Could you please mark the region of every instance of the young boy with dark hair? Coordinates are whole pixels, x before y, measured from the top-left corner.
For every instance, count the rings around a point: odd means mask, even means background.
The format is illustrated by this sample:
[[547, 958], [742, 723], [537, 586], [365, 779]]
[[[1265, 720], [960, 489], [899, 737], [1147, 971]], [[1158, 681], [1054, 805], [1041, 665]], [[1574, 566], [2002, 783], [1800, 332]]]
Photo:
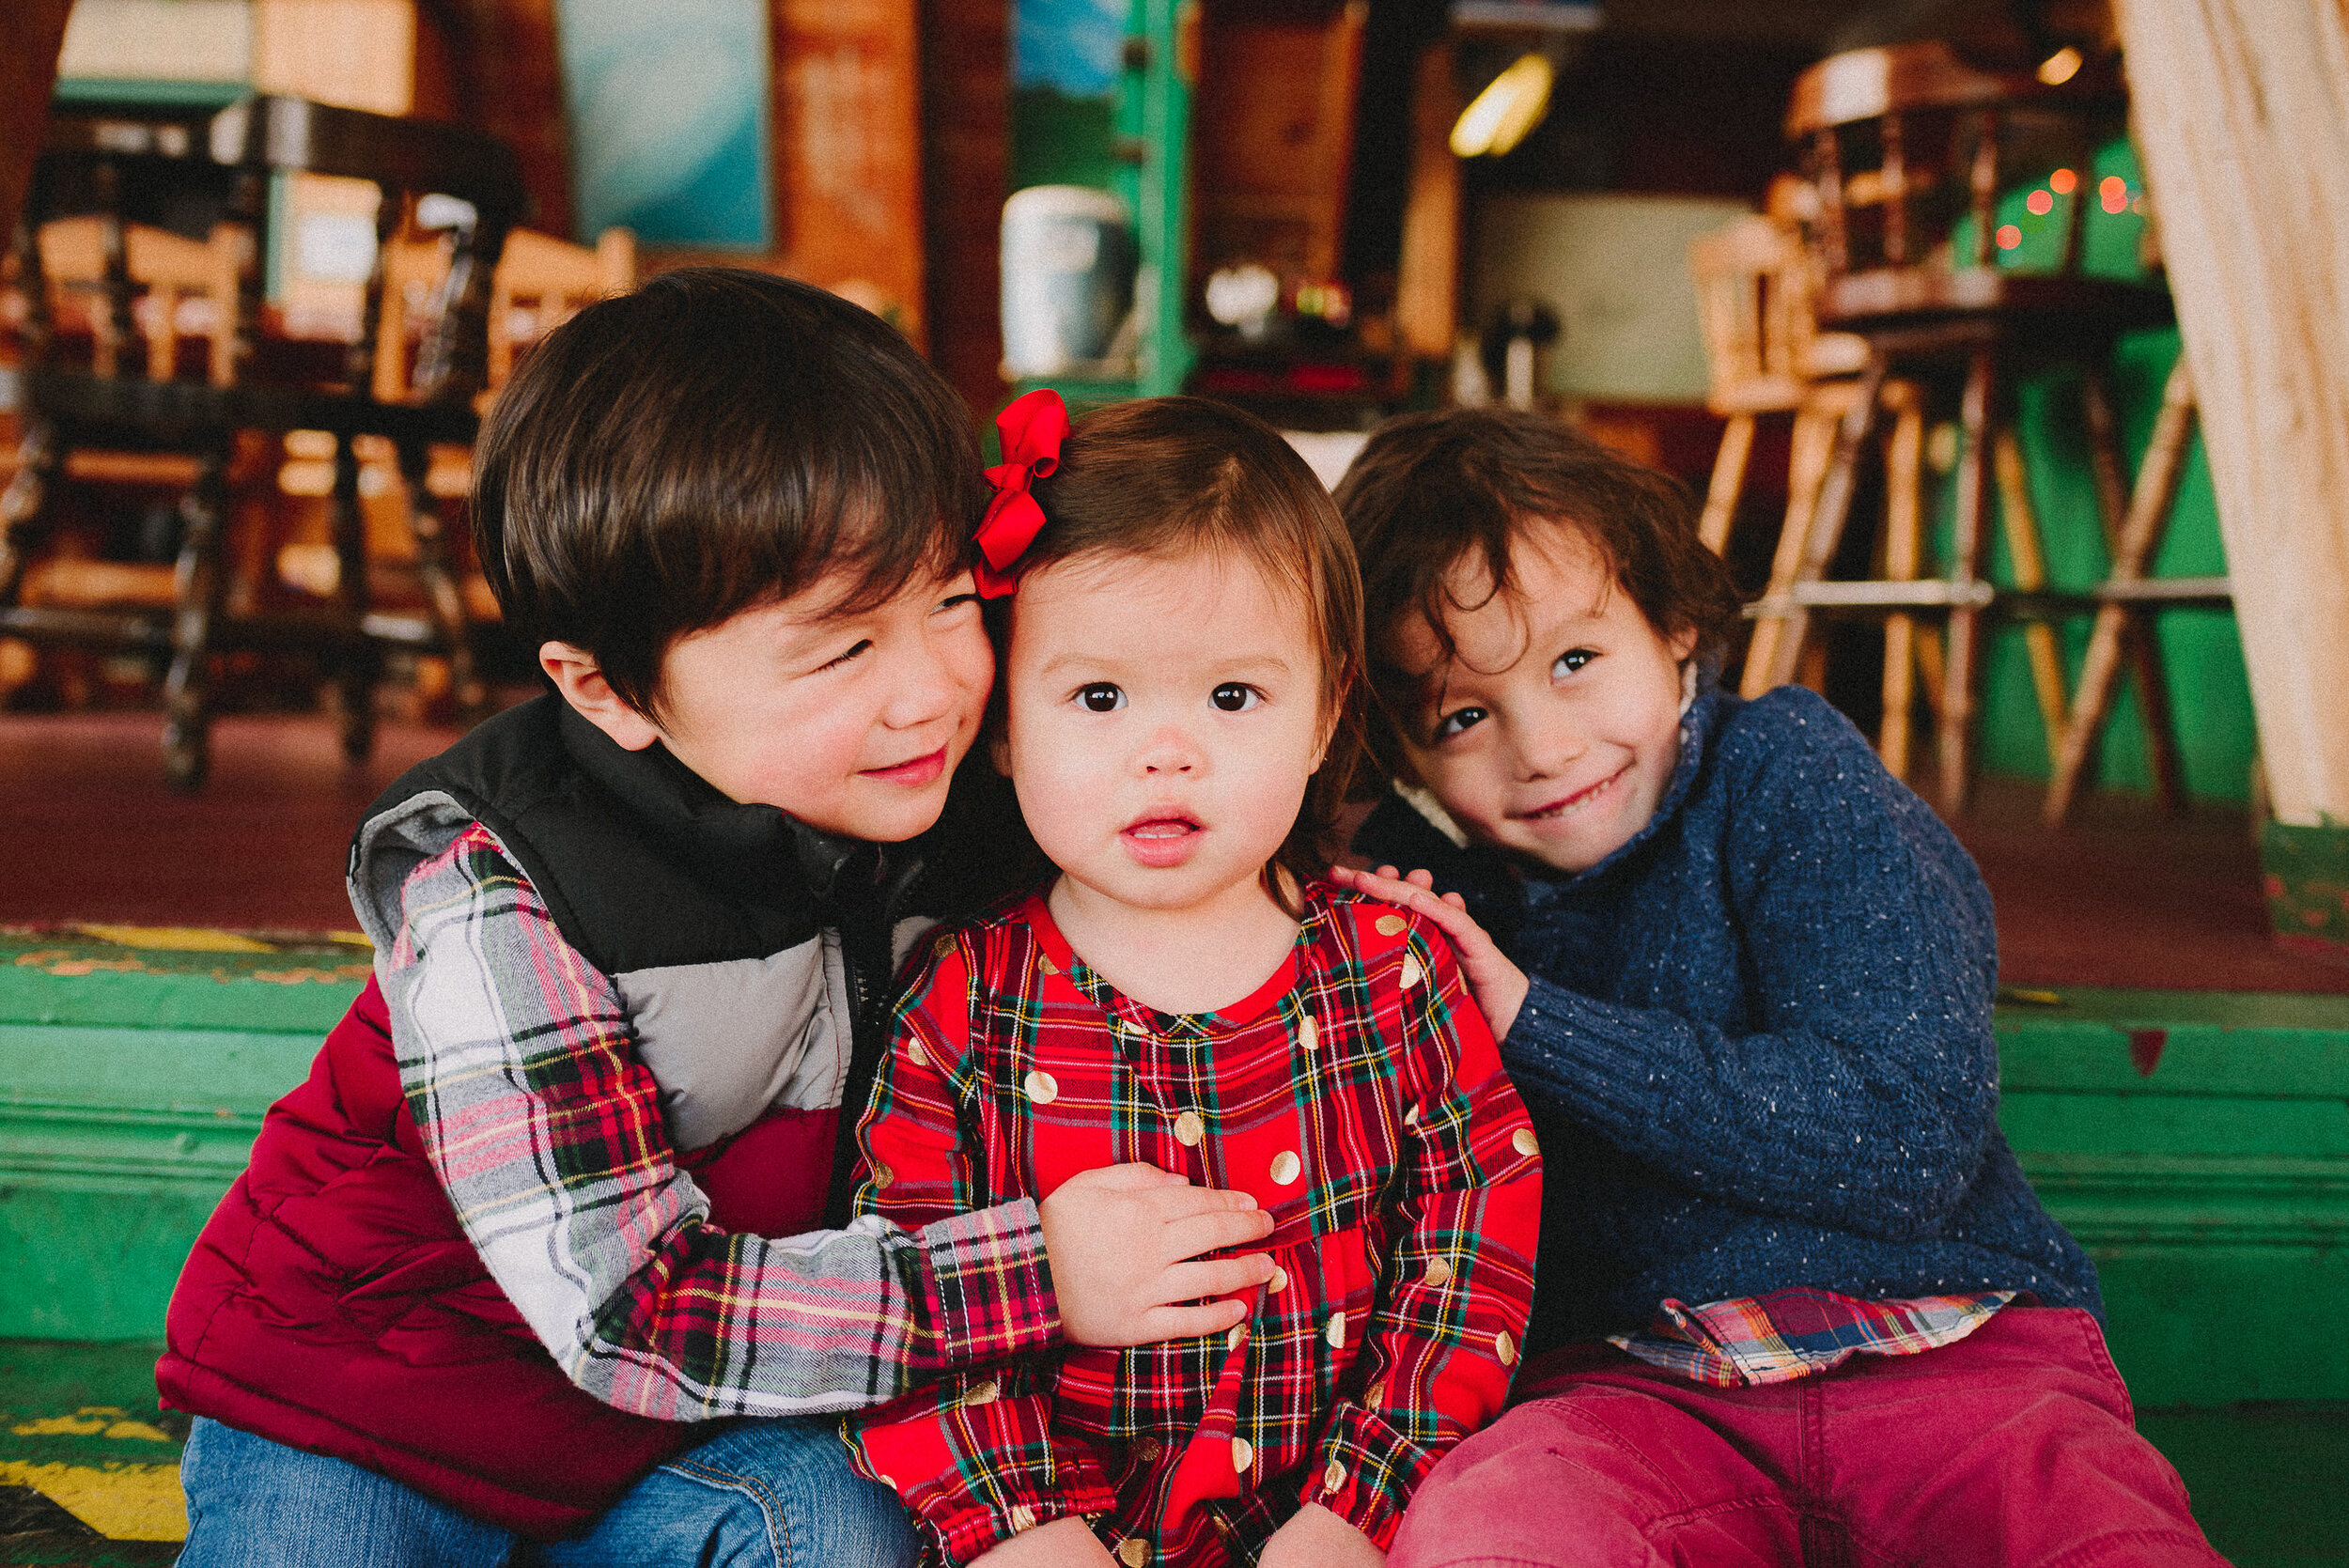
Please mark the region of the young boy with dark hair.
[[1418, 1493], [1390, 1558], [1394, 1566], [1812, 1562], [2210, 1565], [2177, 1474], [2139, 1434], [2104, 1344], [2092, 1263], [2039, 1203], [1996, 1125], [1995, 932], [1988, 892], [1957, 840], [1829, 706], [1798, 687], [1743, 702], [1712, 684], [1737, 602], [1678, 485], [1533, 413], [1458, 411], [1398, 418], [1377, 432], [1335, 491], [1362, 564], [1376, 752], [1399, 788], [1360, 828], [1354, 846], [1385, 871], [1339, 877], [1425, 913], [1449, 933], [1538, 1132], [1547, 1176], [1536, 1299], [1514, 1410], [1453, 1452]]
[[350, 856], [351, 899], [377, 950], [377, 972], [299, 1088], [271, 1110], [250, 1165], [210, 1222], [175, 1294], [158, 1380], [168, 1403], [198, 1417], [182, 1463], [191, 1529], [183, 1563], [888, 1563], [915, 1545], [896, 1499], [851, 1474], [830, 1412], [882, 1402], [937, 1372], [1067, 1343], [1128, 1344], [1229, 1328], [1239, 1305], [1179, 1306], [1267, 1279], [1265, 1257], [1186, 1261], [1263, 1236], [1270, 1221], [1241, 1194], [1206, 1192], [1142, 1165], [1086, 1173], [1040, 1204], [1016, 1202], [907, 1232], [870, 1218], [847, 1224], [842, 1104], [862, 1105], [887, 1038], [894, 946], [967, 902], [926, 842], [979, 724], [994, 670], [967, 562], [984, 486], [966, 411], [892, 328], [823, 291], [752, 272], [678, 272], [578, 316], [537, 348], [499, 402], [479, 446], [474, 510], [485, 572], [554, 688], [403, 776], [366, 815]]

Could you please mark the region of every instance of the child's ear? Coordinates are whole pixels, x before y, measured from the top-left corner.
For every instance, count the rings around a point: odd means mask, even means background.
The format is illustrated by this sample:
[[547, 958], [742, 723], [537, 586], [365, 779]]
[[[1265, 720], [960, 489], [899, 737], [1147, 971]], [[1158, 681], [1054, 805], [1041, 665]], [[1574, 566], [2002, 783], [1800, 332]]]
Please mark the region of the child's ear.
[[661, 737], [658, 726], [617, 695], [592, 654], [570, 644], [550, 640], [538, 649], [538, 663], [567, 703], [625, 750], [641, 752]]

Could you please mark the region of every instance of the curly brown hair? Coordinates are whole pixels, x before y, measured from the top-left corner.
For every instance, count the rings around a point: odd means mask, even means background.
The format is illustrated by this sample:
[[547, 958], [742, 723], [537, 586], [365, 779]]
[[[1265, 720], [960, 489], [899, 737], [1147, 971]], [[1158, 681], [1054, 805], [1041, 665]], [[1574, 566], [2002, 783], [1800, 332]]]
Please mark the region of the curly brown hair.
[[1397, 633], [1414, 619], [1428, 628], [1445, 662], [1456, 655], [1447, 615], [1481, 607], [1455, 597], [1455, 569], [1472, 561], [1496, 595], [1514, 588], [1512, 552], [1536, 526], [1568, 527], [1592, 548], [1658, 633], [1671, 640], [1694, 631], [1693, 658], [1716, 667], [1739, 614], [1739, 600], [1724, 563], [1697, 537], [1692, 499], [1676, 479], [1622, 456], [1546, 415], [1511, 410], [1453, 410], [1399, 416], [1379, 427], [1338, 485], [1334, 497], [1352, 536], [1363, 577], [1370, 687], [1367, 737], [1372, 758], [1392, 777], [1402, 771], [1397, 716], [1413, 711], [1426, 670], [1405, 668], [1394, 652]]

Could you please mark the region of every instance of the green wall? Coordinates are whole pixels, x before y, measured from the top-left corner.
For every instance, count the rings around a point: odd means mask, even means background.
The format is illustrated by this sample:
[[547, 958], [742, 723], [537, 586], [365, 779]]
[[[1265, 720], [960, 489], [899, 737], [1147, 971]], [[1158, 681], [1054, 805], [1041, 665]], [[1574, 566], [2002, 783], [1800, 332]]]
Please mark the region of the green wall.
[[[2233, 614], [2224, 610], [2171, 609], [2158, 613], [2158, 634], [2186, 791], [2200, 800], [2244, 801], [2257, 743], [2247, 675]], [[2091, 474], [2076, 372], [2049, 371], [2027, 380], [2016, 391], [2017, 424], [2052, 588], [2092, 588], [2109, 569]], [[2050, 212], [2035, 217], [2025, 205], [2036, 180], [2007, 193], [1999, 218], [2021, 229], [2021, 243], [1999, 259], [2017, 268], [2050, 268], [2060, 256], [2069, 200], [2088, 201], [2083, 268], [2097, 276], [2144, 277], [2139, 253], [2146, 220], [2137, 209], [2107, 214], [2096, 194], [2103, 179], [2120, 177], [2135, 199], [2144, 189], [2134, 150], [2123, 139], [2106, 146], [2074, 196], [2055, 198]], [[1999, 629], [1986, 652], [1983, 683], [1981, 760], [1989, 773], [2046, 778], [2050, 757], [2018, 625]], [[2181, 338], [2172, 327], [2125, 336], [2118, 346], [2109, 374], [2131, 473], [2143, 453]], [[2199, 436], [2191, 446], [2170, 527], [2152, 567], [2155, 576], [2220, 575], [2227, 569], [2206, 458]], [[2137, 699], [2124, 679], [2096, 757], [2095, 782], [2102, 788], [2142, 793], [2152, 787]], [[2012, 567], [1994, 489], [1988, 572], [1996, 582], [2012, 582]], [[2091, 627], [2085, 615], [2060, 627], [2069, 680], [2076, 679]], [[1954, 487], [1944, 479], [1937, 497], [1941, 549], [1947, 551]], [[1971, 241], [1962, 228], [1955, 244], [1962, 255]]]

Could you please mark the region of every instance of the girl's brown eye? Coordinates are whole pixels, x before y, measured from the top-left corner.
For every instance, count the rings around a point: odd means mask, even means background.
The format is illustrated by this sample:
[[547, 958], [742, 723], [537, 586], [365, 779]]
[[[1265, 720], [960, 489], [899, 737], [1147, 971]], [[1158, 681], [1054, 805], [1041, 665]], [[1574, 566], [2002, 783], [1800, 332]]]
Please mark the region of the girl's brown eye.
[[1095, 683], [1082, 688], [1077, 695], [1080, 702], [1089, 712], [1103, 713], [1114, 711], [1126, 706], [1126, 696], [1120, 688], [1111, 683]]
[[1240, 683], [1229, 682], [1216, 686], [1211, 694], [1211, 702], [1220, 711], [1236, 712], [1247, 710], [1260, 701], [1260, 695], [1252, 688]]
[[1433, 737], [1437, 741], [1442, 741], [1461, 734], [1487, 717], [1486, 710], [1469, 706], [1442, 716], [1435, 724]]

